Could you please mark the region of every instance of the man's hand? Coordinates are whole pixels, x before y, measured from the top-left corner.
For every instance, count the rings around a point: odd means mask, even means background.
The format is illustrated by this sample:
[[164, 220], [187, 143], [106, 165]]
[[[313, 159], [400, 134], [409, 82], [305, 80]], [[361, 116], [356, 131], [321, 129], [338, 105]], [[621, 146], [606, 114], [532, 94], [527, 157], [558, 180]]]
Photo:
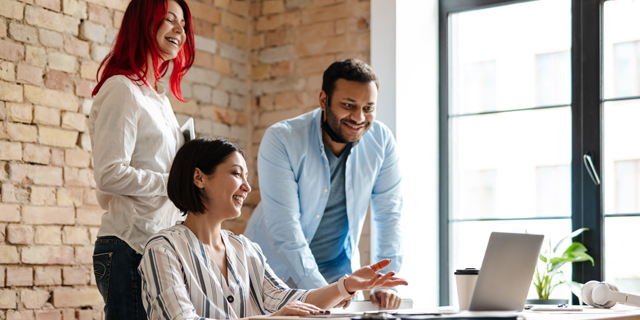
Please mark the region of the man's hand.
[[381, 309], [398, 309], [400, 306], [402, 300], [398, 294], [394, 291], [389, 289], [379, 289], [370, 295], [370, 302]]

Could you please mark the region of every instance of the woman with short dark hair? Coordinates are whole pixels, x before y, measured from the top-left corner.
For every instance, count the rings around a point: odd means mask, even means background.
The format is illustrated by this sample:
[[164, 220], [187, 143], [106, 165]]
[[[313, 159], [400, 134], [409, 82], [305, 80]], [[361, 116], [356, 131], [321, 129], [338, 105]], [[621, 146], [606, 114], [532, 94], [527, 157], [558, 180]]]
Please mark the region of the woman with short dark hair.
[[192, 319], [196, 318], [233, 319], [269, 314], [276, 315], [300, 315], [321, 314], [339, 302], [354, 295], [356, 291], [408, 284], [405, 280], [394, 276], [394, 272], [383, 274], [377, 273], [389, 264], [389, 260], [383, 260], [373, 265], [364, 267], [330, 285], [314, 290], [291, 289], [273, 273], [262, 254], [260, 247], [243, 236], [222, 229], [222, 222], [240, 216], [243, 203], [251, 189], [247, 179], [248, 173], [242, 150], [235, 144], [226, 140], [199, 138], [186, 143], [177, 153], [169, 175], [168, 196], [187, 217], [184, 223], [162, 231], [150, 239], [146, 246], [139, 270], [142, 277], [143, 302], [149, 319]]

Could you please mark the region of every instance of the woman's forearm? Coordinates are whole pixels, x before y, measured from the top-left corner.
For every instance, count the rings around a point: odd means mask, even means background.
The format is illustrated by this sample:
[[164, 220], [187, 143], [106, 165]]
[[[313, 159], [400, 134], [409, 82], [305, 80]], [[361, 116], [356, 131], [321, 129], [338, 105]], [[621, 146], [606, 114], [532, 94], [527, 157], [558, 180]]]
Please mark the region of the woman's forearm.
[[311, 290], [307, 296], [305, 302], [312, 304], [322, 309], [329, 309], [336, 305], [339, 302], [344, 299], [341, 295], [338, 288], [338, 281], [321, 288]]

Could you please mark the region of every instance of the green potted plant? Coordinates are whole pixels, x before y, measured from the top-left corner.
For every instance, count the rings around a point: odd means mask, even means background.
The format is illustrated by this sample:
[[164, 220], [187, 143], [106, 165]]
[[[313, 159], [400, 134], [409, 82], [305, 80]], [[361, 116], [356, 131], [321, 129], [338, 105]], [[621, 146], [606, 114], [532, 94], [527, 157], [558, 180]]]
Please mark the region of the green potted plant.
[[527, 302], [531, 304], [544, 303], [558, 303], [558, 301], [549, 300], [549, 296], [555, 287], [564, 284], [568, 286], [574, 295], [581, 299], [580, 294], [583, 284], [566, 279], [562, 270], [559, 270], [567, 263], [590, 261], [594, 265], [594, 260], [590, 255], [586, 253], [587, 249], [581, 242], [573, 242], [562, 252], [561, 247], [564, 242], [577, 236], [589, 228], [581, 228], [576, 230], [569, 235], [560, 240], [553, 248], [549, 240], [549, 245], [539, 256], [539, 261], [534, 273], [533, 282], [538, 296], [538, 300], [530, 300]]

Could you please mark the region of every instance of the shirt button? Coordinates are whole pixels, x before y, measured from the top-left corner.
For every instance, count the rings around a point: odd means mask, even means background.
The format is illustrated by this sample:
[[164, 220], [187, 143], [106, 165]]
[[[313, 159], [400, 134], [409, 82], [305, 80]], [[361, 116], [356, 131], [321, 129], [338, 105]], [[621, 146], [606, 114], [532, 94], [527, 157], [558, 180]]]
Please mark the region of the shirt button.
[[328, 189], [325, 188], [324, 191], [325, 193], [328, 192]]
[[284, 281], [286, 279], [283, 277], [280, 278]]
[[316, 215], [316, 218], [320, 218], [320, 215]]
[[234, 297], [230, 295], [230, 296], [227, 297], [227, 301], [230, 303], [233, 303], [234, 299]]
[[328, 164], [325, 164], [325, 167], [328, 167]]
[[310, 240], [307, 238], [304, 239], [308, 242]]

